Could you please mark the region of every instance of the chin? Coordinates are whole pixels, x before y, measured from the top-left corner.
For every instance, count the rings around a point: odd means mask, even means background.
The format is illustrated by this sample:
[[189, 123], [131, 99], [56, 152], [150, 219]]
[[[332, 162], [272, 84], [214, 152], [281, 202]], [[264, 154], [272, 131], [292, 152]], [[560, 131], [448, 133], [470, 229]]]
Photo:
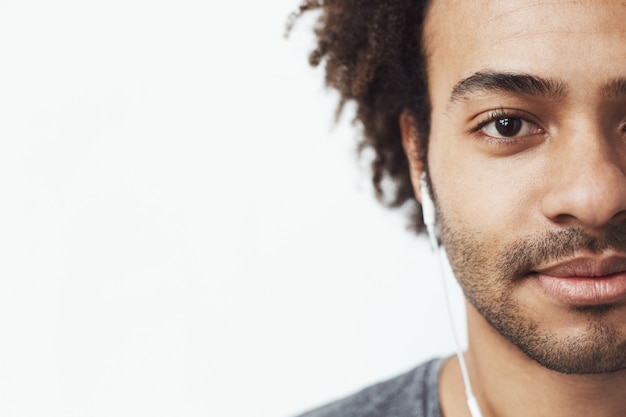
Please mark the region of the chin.
[[575, 306], [570, 310], [575, 316], [571, 325], [567, 327], [555, 325], [551, 328], [525, 316], [513, 302], [500, 304], [498, 311], [485, 311], [479, 306], [475, 306], [479, 312], [496, 331], [528, 357], [547, 369], [564, 374], [578, 375], [603, 374], [626, 370], [626, 328], [622, 312], [613, 305]]

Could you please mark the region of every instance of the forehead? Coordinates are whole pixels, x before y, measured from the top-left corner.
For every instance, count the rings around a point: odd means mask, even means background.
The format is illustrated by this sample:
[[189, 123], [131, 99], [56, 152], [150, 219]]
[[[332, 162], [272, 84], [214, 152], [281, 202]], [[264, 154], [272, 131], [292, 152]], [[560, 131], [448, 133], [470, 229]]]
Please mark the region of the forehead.
[[558, 36], [568, 38], [588, 35], [600, 32], [624, 31], [623, 19], [626, 14], [626, 3], [613, 0], [577, 1], [568, 0], [552, 1], [530, 0], [432, 0], [429, 5], [425, 27], [425, 34], [428, 49], [444, 46], [449, 42], [460, 42], [459, 47], [487, 43], [495, 47], [514, 40], [522, 42], [530, 38], [548, 40]]
[[423, 33], [426, 52], [431, 95], [451, 90], [458, 81], [476, 72], [487, 70], [521, 72], [577, 83], [594, 83], [601, 74], [605, 79], [623, 77], [626, 60], [626, 3], [607, 0], [581, 1], [495, 0], [432, 0], [428, 12]]

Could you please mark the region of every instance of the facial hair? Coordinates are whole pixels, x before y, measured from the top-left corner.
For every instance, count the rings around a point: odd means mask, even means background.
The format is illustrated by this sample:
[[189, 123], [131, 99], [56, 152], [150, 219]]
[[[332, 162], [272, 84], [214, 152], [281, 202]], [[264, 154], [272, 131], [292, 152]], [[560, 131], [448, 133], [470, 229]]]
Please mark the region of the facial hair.
[[457, 279], [466, 297], [491, 326], [526, 355], [548, 369], [567, 374], [593, 374], [613, 372], [626, 369], [626, 335], [606, 317], [618, 307], [613, 304], [571, 307], [568, 312], [583, 324], [585, 330], [567, 334], [546, 328], [540, 321], [532, 318], [525, 306], [516, 299], [517, 290], [538, 265], [572, 257], [578, 253], [600, 254], [609, 250], [622, 254], [626, 253], [626, 223], [609, 228], [600, 235], [591, 235], [585, 229], [578, 227], [554, 230], [521, 239], [503, 248], [478, 233], [472, 233], [464, 228], [453, 227], [440, 215], [441, 237]]

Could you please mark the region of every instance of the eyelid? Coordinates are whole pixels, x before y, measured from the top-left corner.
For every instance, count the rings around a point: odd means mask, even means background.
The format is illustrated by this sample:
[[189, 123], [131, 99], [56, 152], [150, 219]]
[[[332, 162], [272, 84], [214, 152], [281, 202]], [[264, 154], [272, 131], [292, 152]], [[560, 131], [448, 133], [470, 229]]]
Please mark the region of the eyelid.
[[[525, 111], [517, 109], [508, 109], [501, 107], [490, 111], [467, 132], [473, 134], [478, 133], [487, 125], [501, 119], [508, 118], [513, 118], [520, 119], [526, 123], [530, 123], [537, 127], [538, 133], [546, 131], [542, 128], [540, 123], [535, 116]], [[520, 137], [497, 137], [482, 133], [483, 135], [489, 138], [501, 141], [504, 140], [516, 140]]]

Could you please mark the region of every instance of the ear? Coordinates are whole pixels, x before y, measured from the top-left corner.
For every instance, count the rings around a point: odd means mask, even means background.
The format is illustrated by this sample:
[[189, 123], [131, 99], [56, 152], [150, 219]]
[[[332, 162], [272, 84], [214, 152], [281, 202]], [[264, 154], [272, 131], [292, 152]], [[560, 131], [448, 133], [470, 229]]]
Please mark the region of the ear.
[[403, 147], [409, 163], [410, 174], [411, 182], [417, 199], [421, 204], [422, 200], [420, 182], [422, 173], [424, 172], [425, 167], [423, 161], [423, 155], [421, 155], [421, 149], [418, 144], [420, 140], [413, 117], [408, 113], [410, 112], [406, 109], [401, 113], [399, 122], [401, 130]]

